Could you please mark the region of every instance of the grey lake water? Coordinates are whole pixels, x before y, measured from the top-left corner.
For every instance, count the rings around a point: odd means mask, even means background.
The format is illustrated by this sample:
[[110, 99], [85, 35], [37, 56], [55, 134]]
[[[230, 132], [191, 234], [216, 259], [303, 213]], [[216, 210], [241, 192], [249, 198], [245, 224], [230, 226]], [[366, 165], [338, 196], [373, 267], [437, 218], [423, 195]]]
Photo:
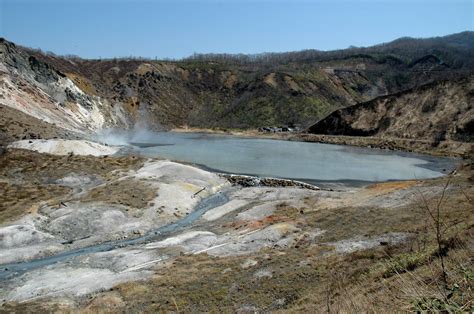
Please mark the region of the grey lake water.
[[182, 133], [164, 132], [154, 134], [145, 138], [132, 138], [131, 143], [140, 154], [151, 157], [160, 157], [195, 164], [219, 172], [283, 178], [299, 180], [311, 183], [331, 181], [346, 182], [376, 182], [394, 180], [421, 179], [439, 177], [454, 169], [456, 160], [452, 158], [436, 158], [424, 155], [338, 145], [267, 139], [250, 138], [222, 135], [199, 133]]

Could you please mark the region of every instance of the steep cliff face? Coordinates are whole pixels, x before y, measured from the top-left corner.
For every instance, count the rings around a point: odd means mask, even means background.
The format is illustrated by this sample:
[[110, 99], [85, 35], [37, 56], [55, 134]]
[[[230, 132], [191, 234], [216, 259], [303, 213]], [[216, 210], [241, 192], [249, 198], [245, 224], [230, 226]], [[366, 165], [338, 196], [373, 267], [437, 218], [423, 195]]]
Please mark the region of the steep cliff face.
[[[190, 126], [199, 127], [250, 128], [273, 125], [299, 125], [307, 127], [335, 110], [380, 97], [441, 80], [453, 80], [472, 71], [473, 65], [469, 58], [472, 54], [471, 45], [452, 43], [447, 36], [428, 45], [425, 41], [413, 40], [404, 40], [385, 45], [329, 52], [302, 52], [283, 54], [275, 54], [255, 60], [241, 60], [237, 57], [219, 57], [209, 56], [178, 61], [160, 61], [133, 59], [88, 60], [72, 57], [61, 57], [18, 46], [5, 40], [0, 40], [0, 105], [10, 107], [43, 121], [74, 132], [87, 132], [109, 127], [131, 128], [138, 121], [146, 121], [151, 128]], [[370, 134], [374, 132], [360, 127], [355, 133]], [[467, 32], [462, 38], [474, 39], [473, 34]]]
[[12, 108], [57, 127], [79, 133], [96, 130], [117, 124], [125, 124], [127, 119], [111, 106], [105, 99], [86, 93], [64, 74], [45, 63], [19, 49], [13, 44], [6, 42], [0, 42], [0, 104]]
[[380, 97], [370, 101], [335, 111], [325, 118], [315, 124], [308, 129], [309, 133], [340, 135], [394, 137], [400, 138], [427, 139], [437, 142], [445, 139], [472, 142], [474, 138], [474, 75], [462, 79], [433, 83], [388, 96]]

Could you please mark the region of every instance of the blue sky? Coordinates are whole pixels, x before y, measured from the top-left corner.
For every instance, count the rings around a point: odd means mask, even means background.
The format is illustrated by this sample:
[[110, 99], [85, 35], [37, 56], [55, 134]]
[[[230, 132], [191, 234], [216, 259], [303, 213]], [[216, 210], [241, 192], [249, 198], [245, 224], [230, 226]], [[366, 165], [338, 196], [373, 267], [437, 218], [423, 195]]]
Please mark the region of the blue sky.
[[87, 58], [125, 56], [137, 56], [165, 58], [182, 58], [195, 52], [253, 53], [291, 51], [311, 48], [325, 50], [345, 48], [351, 45], [366, 46], [389, 41], [403, 36], [420, 37], [440, 36], [473, 29], [474, 9], [473, 0], [315, 0], [226, 0], [116, 0], [0, 0], [0, 36], [19, 44], [54, 52], [58, 54], [74, 54]]

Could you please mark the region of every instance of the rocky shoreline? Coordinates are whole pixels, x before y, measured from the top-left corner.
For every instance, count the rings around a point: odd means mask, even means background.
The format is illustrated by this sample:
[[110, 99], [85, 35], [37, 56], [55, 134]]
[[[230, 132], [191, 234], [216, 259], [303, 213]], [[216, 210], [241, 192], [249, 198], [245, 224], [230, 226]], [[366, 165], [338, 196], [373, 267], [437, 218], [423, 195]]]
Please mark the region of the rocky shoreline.
[[325, 135], [302, 133], [287, 137], [288, 140], [323, 143], [328, 144], [346, 145], [353, 146], [371, 148], [419, 153], [443, 157], [458, 157], [467, 158], [472, 148], [473, 144], [468, 142], [444, 141], [437, 143], [431, 140], [415, 139], [393, 138], [366, 137], [352, 136]]
[[354, 136], [332, 135], [315, 134], [300, 132], [302, 133], [263, 133], [253, 129], [242, 130], [230, 129], [213, 129], [191, 128], [183, 128], [181, 129], [172, 129], [173, 132], [192, 133], [197, 132], [237, 136], [242, 137], [283, 140], [329, 144], [341, 145], [388, 150], [409, 152], [425, 154], [440, 157], [455, 157], [468, 158], [472, 148], [473, 144], [469, 142], [447, 141], [436, 142], [432, 140], [423, 139], [395, 138], [391, 138], [368, 136]]
[[219, 176], [225, 178], [233, 185], [239, 185], [243, 187], [295, 187], [312, 190], [320, 190], [320, 188], [314, 185], [295, 180], [275, 178], [271, 177], [260, 177], [244, 175], [226, 174], [220, 173]]

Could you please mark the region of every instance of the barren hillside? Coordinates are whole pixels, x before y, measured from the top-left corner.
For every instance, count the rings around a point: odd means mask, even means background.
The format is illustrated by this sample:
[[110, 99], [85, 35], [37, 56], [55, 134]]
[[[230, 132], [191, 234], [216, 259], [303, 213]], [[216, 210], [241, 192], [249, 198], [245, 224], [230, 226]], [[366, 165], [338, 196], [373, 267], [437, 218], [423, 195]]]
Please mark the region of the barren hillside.
[[130, 127], [138, 120], [146, 117], [148, 123], [155, 128], [188, 126], [212, 128], [250, 128], [272, 125], [294, 125], [309, 126], [333, 111], [378, 97], [411, 89], [416, 92], [416, 88], [431, 82], [456, 79], [472, 73], [474, 66], [472, 62], [474, 37], [472, 31], [449, 36], [427, 39], [415, 39], [405, 38], [389, 43], [366, 48], [356, 48], [327, 52], [312, 50], [296, 52], [250, 56], [216, 55], [197, 55], [181, 61], [160, 61], [141, 59], [86, 60], [75, 57], [62, 57], [19, 46], [5, 40], [0, 41], [1, 104], [20, 110], [37, 118], [70, 130], [87, 129], [92, 130], [110, 126]]
[[457, 80], [443, 81], [429, 84], [392, 95], [380, 97], [373, 100], [338, 110], [334, 112], [309, 128], [309, 132], [320, 134], [389, 137], [433, 140], [437, 142], [447, 139], [451, 140], [471, 142], [474, 138], [474, 75], [469, 77]]

